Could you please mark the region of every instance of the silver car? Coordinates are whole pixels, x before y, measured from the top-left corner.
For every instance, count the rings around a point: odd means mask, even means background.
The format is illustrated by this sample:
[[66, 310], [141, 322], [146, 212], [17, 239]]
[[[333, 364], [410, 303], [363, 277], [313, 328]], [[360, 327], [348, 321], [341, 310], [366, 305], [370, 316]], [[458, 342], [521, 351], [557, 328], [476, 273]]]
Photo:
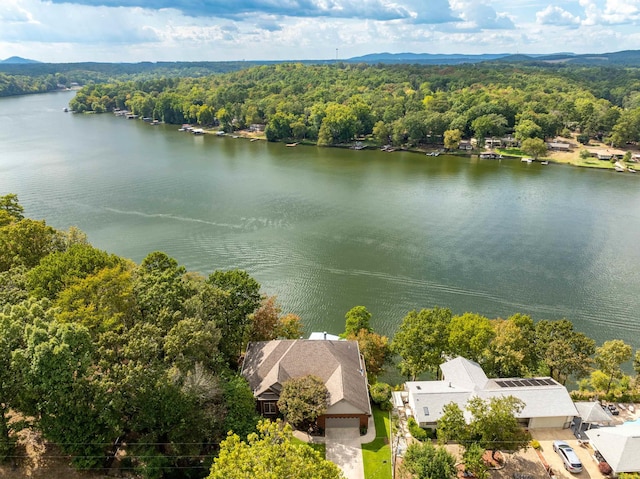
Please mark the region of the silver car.
[[566, 442], [561, 440], [557, 440], [553, 442], [553, 449], [561, 458], [564, 464], [565, 469], [572, 473], [578, 473], [582, 472], [583, 468], [582, 464], [572, 447]]

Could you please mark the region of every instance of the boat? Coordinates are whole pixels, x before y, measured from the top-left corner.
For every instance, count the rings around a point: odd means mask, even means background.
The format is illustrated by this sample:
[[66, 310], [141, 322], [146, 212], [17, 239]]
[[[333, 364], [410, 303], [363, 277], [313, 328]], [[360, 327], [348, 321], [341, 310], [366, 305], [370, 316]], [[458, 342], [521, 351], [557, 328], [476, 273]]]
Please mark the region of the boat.
[[625, 171], [623, 167], [616, 165], [615, 167], [614, 165], [614, 170], [617, 172], [623, 172]]
[[63, 112], [67, 112], [70, 110], [66, 107], [64, 107], [63, 110]]
[[521, 162], [532, 163], [533, 161], [533, 159], [531, 158], [523, 158], [522, 157]]
[[440, 153], [436, 151], [431, 152], [426, 154], [428, 156], [432, 156], [436, 157], [439, 156]]
[[296, 143], [291, 143], [285, 145], [288, 147], [296, 147], [298, 145], [297, 141]]
[[634, 168], [630, 167], [628, 167], [627, 170], [628, 171], [631, 173], [636, 173], [636, 170]]
[[549, 163], [549, 161], [545, 160], [546, 161], [542, 161], [541, 164], [544, 165], [548, 165]]
[[222, 130], [220, 130], [216, 132], [216, 135], [219, 136], [224, 136], [225, 134], [226, 133]]
[[250, 140], [250, 142], [254, 142], [260, 140], [257, 138], [253, 138]]
[[204, 134], [204, 130], [201, 128], [195, 128], [190, 131], [195, 135], [202, 135]]

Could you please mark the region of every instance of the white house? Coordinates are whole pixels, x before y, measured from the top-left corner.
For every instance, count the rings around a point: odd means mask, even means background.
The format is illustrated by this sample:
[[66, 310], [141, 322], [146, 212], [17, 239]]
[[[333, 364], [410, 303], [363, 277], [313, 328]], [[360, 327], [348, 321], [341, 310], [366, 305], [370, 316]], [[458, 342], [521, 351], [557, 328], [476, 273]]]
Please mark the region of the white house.
[[591, 446], [601, 454], [605, 460], [611, 467], [615, 475], [622, 472], [627, 473], [640, 472], [640, 425], [634, 424], [630, 424], [621, 426], [592, 429], [585, 432], [590, 441]]
[[486, 400], [493, 397], [513, 396], [522, 400], [525, 404], [524, 409], [516, 416], [521, 424], [529, 429], [544, 428], [568, 428], [572, 420], [578, 413], [565, 387], [549, 377], [529, 378], [511, 378], [489, 379], [478, 364], [460, 356], [444, 363], [440, 366], [444, 379], [439, 381], [414, 381], [405, 383], [406, 396], [405, 401], [409, 412], [422, 427], [435, 429], [443, 413], [443, 407], [454, 401], [463, 410], [469, 399], [476, 396]]

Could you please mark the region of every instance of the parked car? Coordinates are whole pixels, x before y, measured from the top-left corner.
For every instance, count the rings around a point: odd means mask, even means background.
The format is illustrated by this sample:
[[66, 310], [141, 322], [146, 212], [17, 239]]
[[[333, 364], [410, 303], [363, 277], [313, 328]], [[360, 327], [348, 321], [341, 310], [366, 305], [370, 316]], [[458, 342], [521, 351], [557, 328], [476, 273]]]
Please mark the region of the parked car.
[[617, 407], [613, 404], [609, 404], [607, 407], [607, 408], [611, 414], [615, 416], [619, 415], [619, 411]]
[[578, 473], [582, 472], [583, 468], [582, 464], [572, 447], [566, 442], [561, 440], [557, 440], [553, 442], [553, 449], [561, 458], [563, 462], [565, 469], [572, 473]]

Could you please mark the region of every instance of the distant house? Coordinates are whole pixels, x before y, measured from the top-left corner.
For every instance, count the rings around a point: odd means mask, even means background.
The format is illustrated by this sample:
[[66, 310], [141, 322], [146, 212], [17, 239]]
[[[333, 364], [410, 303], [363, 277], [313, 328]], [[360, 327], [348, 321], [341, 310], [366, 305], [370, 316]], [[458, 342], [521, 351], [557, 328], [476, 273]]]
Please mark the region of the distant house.
[[502, 146], [502, 142], [501, 139], [491, 138], [489, 138], [485, 140], [485, 146], [489, 148], [494, 148]]
[[264, 417], [275, 417], [279, 413], [277, 404], [283, 385], [287, 380], [313, 374], [323, 380], [329, 393], [328, 410], [317, 421], [318, 426], [324, 429], [328, 426], [359, 427], [367, 427], [371, 413], [364, 360], [360, 354], [357, 341], [335, 340], [279, 340], [248, 343], [241, 374], [247, 379], [258, 402], [258, 410]]
[[251, 124], [249, 127], [249, 131], [254, 132], [260, 132], [264, 131], [266, 126], [265, 124], [261, 124], [255, 123], [256, 124]]
[[473, 148], [472, 144], [470, 140], [460, 140], [458, 148], [461, 150], [472, 150]]
[[553, 141], [551, 142], [546, 142], [548, 149], [555, 151], [570, 151], [572, 146], [570, 143]]
[[[394, 404], [404, 404], [406, 414], [413, 416], [421, 427], [435, 429], [443, 413], [443, 407], [452, 402], [458, 404], [463, 410], [469, 399], [476, 396], [486, 400], [490, 398], [512, 396], [522, 400], [525, 404], [524, 409], [516, 416], [521, 424], [529, 429], [544, 428], [568, 428], [572, 420], [578, 413], [565, 387], [549, 377], [489, 379], [478, 364], [460, 356], [444, 363], [440, 367], [444, 379], [440, 381], [414, 381], [405, 383], [405, 395], [400, 399], [394, 397]], [[402, 396], [399, 392], [393, 394]]]
[[599, 452], [612, 469], [614, 475], [624, 472], [629, 473], [640, 472], [640, 425], [634, 423], [613, 427], [606, 427], [589, 430], [585, 432], [590, 441], [591, 446], [598, 452]]

